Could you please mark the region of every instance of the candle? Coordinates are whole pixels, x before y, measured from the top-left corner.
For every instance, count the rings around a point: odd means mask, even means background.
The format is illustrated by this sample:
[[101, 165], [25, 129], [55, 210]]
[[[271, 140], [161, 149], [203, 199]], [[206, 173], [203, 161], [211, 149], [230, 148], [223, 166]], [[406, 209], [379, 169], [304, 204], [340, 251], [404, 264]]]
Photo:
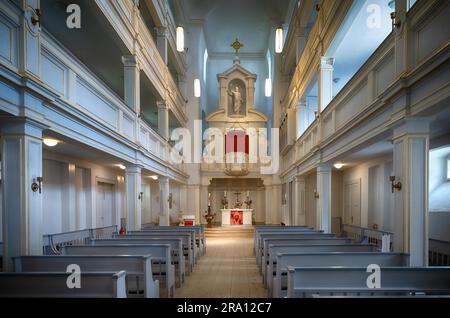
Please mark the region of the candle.
[[227, 194], [227, 191], [224, 191], [224, 195], [226, 198]]
[[247, 191], [247, 197], [249, 197], [250, 193], [250, 191]]

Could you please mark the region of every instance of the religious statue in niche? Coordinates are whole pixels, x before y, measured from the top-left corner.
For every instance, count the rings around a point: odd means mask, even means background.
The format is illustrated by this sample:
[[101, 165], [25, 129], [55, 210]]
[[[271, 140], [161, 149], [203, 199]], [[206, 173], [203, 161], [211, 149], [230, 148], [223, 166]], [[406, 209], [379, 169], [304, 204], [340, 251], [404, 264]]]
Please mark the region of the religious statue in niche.
[[245, 87], [244, 83], [240, 80], [236, 79], [230, 82], [228, 89], [229, 101], [228, 106], [229, 104], [229, 115], [234, 116], [240, 116], [245, 115], [246, 96]]

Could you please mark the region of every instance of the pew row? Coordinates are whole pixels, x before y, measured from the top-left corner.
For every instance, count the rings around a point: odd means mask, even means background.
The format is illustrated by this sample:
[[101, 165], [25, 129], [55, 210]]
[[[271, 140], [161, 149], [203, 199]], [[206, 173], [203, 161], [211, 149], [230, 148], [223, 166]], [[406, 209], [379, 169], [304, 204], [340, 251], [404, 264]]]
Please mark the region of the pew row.
[[267, 234], [271, 233], [275, 234], [280, 233], [282, 234], [287, 233], [295, 234], [293, 233], [313, 233], [320, 234], [324, 232], [322, 231], [318, 231], [312, 228], [298, 227], [300, 228], [295, 227], [291, 227], [287, 228], [281, 228], [269, 229], [265, 228], [259, 229], [255, 229], [254, 236], [254, 252], [256, 256], [257, 247], [259, 246], [260, 238], [261, 234]]
[[196, 234], [196, 238], [198, 243], [201, 254], [203, 256], [206, 252], [206, 242], [204, 226], [203, 225], [185, 226], [175, 227], [177, 226], [163, 226], [149, 225], [151, 226], [146, 226], [142, 228], [142, 231], [144, 231], [156, 229], [171, 230], [171, 229], [175, 230], [179, 230], [194, 229]]
[[157, 233], [145, 232], [147, 233], [134, 234], [118, 235], [114, 235], [113, 238], [132, 238], [136, 239], [157, 238], [181, 238], [183, 242], [183, 247], [185, 252], [184, 254], [187, 258], [190, 271], [192, 272], [193, 268], [195, 264], [195, 260], [197, 256], [196, 249], [192, 242], [192, 238], [190, 233], [175, 233], [163, 232]]
[[200, 254], [200, 249], [198, 245], [197, 247], [196, 240], [196, 233], [195, 229], [191, 229], [187, 227], [183, 228], [179, 227], [174, 229], [170, 228], [158, 228], [160, 227], [149, 230], [133, 231], [129, 231], [126, 235], [167, 235], [186, 234], [190, 235], [190, 239], [192, 248], [194, 255], [194, 261], [196, 265]]
[[357, 268], [353, 267], [339, 268], [320, 268], [294, 267], [288, 266], [288, 281], [287, 298], [293, 298], [312, 297], [313, 295], [338, 296], [370, 296], [375, 295], [379, 296], [390, 295], [396, 296], [421, 294], [430, 295], [450, 295], [450, 267], [387, 267], [381, 268], [380, 274], [381, 282], [380, 288], [368, 288], [366, 282], [371, 274], [366, 267]]
[[256, 252], [257, 264], [261, 265], [263, 250], [264, 245], [263, 244], [265, 239], [280, 239], [284, 238], [293, 239], [325, 239], [336, 238], [334, 234], [326, 234], [314, 232], [307, 232], [303, 233], [281, 233], [275, 234], [269, 233], [271, 234], [261, 234], [259, 238]]
[[296, 243], [287, 243], [279, 244], [269, 244], [268, 261], [266, 275], [265, 286], [267, 287], [270, 297], [272, 294], [272, 288], [273, 278], [275, 274], [276, 264], [277, 266], [276, 259], [277, 255], [281, 253], [287, 254], [294, 253], [309, 253], [332, 252], [375, 252], [377, 251], [375, 246], [367, 244], [350, 244], [338, 245], [340, 244], [332, 245], [307, 245]]
[[306, 238], [284, 237], [282, 238], [268, 238], [264, 239], [262, 244], [263, 248], [262, 247], [261, 264], [261, 271], [264, 277], [266, 268], [268, 263], [269, 257], [269, 245], [286, 244], [293, 244], [316, 245], [340, 245], [351, 244], [351, 240], [344, 238], [335, 238], [331, 237], [323, 238], [310, 239]]
[[[186, 265], [185, 258], [183, 254], [183, 245], [181, 239], [161, 238], [146, 238], [142, 239], [126, 238], [119, 237], [115, 239], [108, 239], [90, 240], [90, 245], [135, 245], [158, 244], [170, 244], [172, 253], [172, 260], [175, 266], [175, 271], [177, 275], [177, 287], [181, 287], [185, 281]], [[188, 273], [190, 270], [188, 267]]]
[[409, 254], [399, 253], [369, 252], [329, 252], [327, 253], [293, 253], [288, 254], [278, 253], [276, 267], [276, 272], [272, 284], [273, 288], [272, 296], [275, 298], [285, 297], [287, 288], [287, 270], [288, 266], [295, 267], [331, 267], [335, 266], [352, 267], [366, 267], [371, 264], [376, 264], [382, 267], [405, 267], [409, 266]]
[[69, 265], [74, 264], [79, 265], [81, 273], [88, 272], [113, 272], [126, 271], [126, 288], [128, 297], [139, 296], [146, 298], [159, 298], [159, 281], [153, 280], [152, 269], [152, 259], [150, 255], [146, 256], [83, 256], [79, 255], [69, 256], [23, 256], [13, 258], [14, 268], [15, 272], [51, 272], [62, 273], [66, 272]]
[[166, 244], [129, 245], [122, 245], [118, 244], [114, 245], [91, 246], [87, 245], [71, 246], [66, 246], [61, 249], [61, 254], [64, 255], [114, 255], [136, 255], [141, 256], [148, 255], [152, 255], [152, 272], [154, 276], [159, 278], [160, 284], [160, 289], [162, 286], [161, 281], [164, 281], [165, 293], [166, 297], [174, 297], [175, 279], [175, 270], [172, 264], [170, 245]]
[[126, 271], [118, 272], [94, 272], [96, 273], [85, 272], [80, 274], [81, 284], [80, 288], [69, 288], [67, 284], [68, 273], [47, 273], [43, 272], [37, 273], [0, 273], [0, 297], [19, 297], [60, 298], [64, 297], [83, 298], [126, 298], [127, 294], [126, 287]]

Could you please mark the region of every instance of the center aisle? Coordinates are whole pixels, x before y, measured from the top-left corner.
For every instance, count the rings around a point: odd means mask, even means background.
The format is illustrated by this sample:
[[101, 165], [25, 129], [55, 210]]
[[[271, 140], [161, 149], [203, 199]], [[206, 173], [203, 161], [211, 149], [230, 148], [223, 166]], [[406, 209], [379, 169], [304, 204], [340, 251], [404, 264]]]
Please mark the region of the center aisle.
[[258, 298], [266, 297], [267, 293], [262, 283], [262, 278], [259, 272], [253, 252], [253, 227], [239, 227], [219, 228], [206, 229], [206, 254], [200, 258], [199, 264], [195, 267], [194, 271], [190, 276], [186, 276], [185, 283], [183, 287], [175, 291], [175, 298]]

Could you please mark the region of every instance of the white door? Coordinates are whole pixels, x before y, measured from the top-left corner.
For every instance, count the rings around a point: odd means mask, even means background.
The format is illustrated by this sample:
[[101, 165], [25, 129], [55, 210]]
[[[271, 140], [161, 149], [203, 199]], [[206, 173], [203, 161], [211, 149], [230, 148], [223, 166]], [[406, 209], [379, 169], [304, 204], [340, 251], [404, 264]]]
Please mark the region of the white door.
[[344, 213], [345, 217], [344, 220], [345, 224], [360, 226], [361, 222], [361, 185], [360, 180], [355, 180], [344, 185]]
[[102, 227], [109, 226], [113, 225], [114, 217], [113, 218], [114, 212], [114, 185], [102, 182], [98, 182], [97, 187], [97, 198], [96, 196], [97, 204], [97, 219], [96, 221], [97, 227]]

